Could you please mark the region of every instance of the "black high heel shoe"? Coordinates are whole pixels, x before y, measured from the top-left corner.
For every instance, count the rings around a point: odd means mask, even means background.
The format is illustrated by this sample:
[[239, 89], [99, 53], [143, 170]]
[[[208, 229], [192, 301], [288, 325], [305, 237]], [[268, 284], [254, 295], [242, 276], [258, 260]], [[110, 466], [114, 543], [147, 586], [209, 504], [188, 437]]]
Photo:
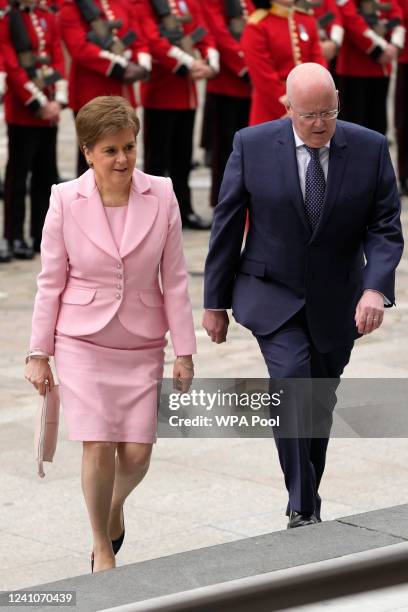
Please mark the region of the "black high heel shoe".
[[113, 540], [111, 540], [113, 552], [115, 556], [119, 551], [122, 546], [124, 540], [125, 534], [124, 513], [122, 508], [123, 530], [122, 534], [117, 539]]
[[91, 573], [94, 573], [94, 552], [92, 552], [91, 557]]

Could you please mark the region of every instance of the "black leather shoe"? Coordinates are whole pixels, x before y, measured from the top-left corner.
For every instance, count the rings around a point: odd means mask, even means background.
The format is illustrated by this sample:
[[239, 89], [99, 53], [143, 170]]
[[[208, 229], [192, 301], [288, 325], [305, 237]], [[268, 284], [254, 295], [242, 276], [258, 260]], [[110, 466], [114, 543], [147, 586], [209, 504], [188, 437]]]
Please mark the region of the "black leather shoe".
[[91, 573], [94, 573], [94, 552], [92, 552], [91, 557]]
[[123, 531], [119, 538], [115, 539], [116, 540], [111, 540], [113, 552], [116, 555], [119, 551], [122, 546], [124, 539], [125, 535], [125, 531], [124, 518], [123, 507], [122, 509], [122, 513]]
[[111, 541], [114, 555], [116, 555], [119, 551], [122, 546], [124, 539], [125, 534], [125, 530], [124, 529], [121, 535], [118, 539], [114, 540]]
[[317, 518], [314, 513], [310, 514], [305, 514], [294, 511], [291, 511], [287, 528], [288, 529], [300, 527], [308, 525], [316, 524], [319, 522]]
[[7, 241], [4, 241], [0, 246], [0, 263], [6, 263], [10, 262], [13, 258], [13, 253]]
[[34, 250], [30, 247], [27, 244], [23, 239], [13, 239], [15, 240], [9, 241], [9, 245], [15, 258], [20, 259], [29, 260], [34, 258]]
[[199, 230], [209, 230], [211, 227], [211, 222], [205, 220], [194, 212], [182, 215], [182, 224], [183, 228]]

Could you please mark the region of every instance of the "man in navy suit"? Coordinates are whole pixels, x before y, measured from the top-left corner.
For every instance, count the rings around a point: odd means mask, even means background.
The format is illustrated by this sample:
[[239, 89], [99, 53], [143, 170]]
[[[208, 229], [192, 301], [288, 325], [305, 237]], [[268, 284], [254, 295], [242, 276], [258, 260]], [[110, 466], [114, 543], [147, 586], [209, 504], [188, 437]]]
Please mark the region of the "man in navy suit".
[[[320, 521], [320, 498], [318, 490], [324, 468], [335, 397], [335, 386], [328, 389], [323, 406], [312, 379], [338, 380], [348, 362], [355, 339], [381, 326], [385, 306], [394, 305], [395, 271], [403, 250], [398, 191], [386, 139], [380, 133], [338, 120], [338, 95], [330, 73], [320, 65], [309, 63], [295, 67], [288, 77], [286, 95], [287, 117], [241, 130], [235, 135], [233, 152], [227, 166], [214, 219], [205, 271], [205, 310], [202, 324], [214, 343], [226, 341], [229, 320], [226, 310], [231, 307], [235, 320], [252, 331], [259, 344], [271, 378], [299, 378], [309, 380], [312, 386], [312, 421], [325, 419], [330, 423], [324, 435], [315, 433], [313, 421], [310, 436], [276, 437], [279, 457], [289, 495], [287, 511], [290, 529]], [[301, 394], [290, 408], [302, 412]], [[242, 252], [247, 210], [249, 214], [249, 229]]]

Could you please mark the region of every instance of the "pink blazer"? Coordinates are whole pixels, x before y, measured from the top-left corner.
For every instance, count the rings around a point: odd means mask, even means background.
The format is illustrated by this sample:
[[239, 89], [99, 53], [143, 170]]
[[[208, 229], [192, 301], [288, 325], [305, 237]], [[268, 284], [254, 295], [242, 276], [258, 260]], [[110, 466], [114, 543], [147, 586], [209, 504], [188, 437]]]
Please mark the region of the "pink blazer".
[[31, 349], [38, 348], [53, 356], [55, 330], [71, 336], [80, 336], [94, 333], [101, 329], [117, 314], [121, 322], [130, 332], [147, 339], [160, 337], [169, 330], [176, 355], [196, 353], [196, 345], [191, 305], [188, 294], [186, 266], [182, 248], [182, 236], [179, 210], [170, 179], [147, 175], [137, 169], [133, 173], [125, 229], [119, 251], [116, 246], [101, 201], [92, 170], [88, 170], [80, 178], [52, 187], [49, 211], [44, 224], [41, 247], [42, 270], [38, 277], [38, 290], [36, 295], [32, 322]]

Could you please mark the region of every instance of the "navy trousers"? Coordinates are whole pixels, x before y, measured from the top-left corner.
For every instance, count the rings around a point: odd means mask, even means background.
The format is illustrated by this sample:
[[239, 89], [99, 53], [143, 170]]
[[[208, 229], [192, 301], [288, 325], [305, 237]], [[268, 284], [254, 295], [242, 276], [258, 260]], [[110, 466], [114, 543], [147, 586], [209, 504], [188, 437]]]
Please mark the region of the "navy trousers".
[[[340, 381], [340, 377], [350, 358], [353, 342], [328, 353], [320, 353], [313, 344], [309, 334], [304, 309], [302, 309], [276, 331], [266, 336], [255, 336], [258, 342], [267, 366], [271, 380], [276, 379], [302, 379], [302, 381], [288, 381], [288, 392], [282, 405], [286, 415], [286, 422], [291, 431], [287, 438], [284, 433], [274, 430], [275, 440], [289, 498], [286, 514], [295, 511], [307, 514], [315, 513], [319, 519], [321, 501], [318, 491], [325, 465], [326, 455], [332, 421], [332, 415], [336, 402], [336, 390]], [[300, 433], [299, 437], [293, 434], [297, 427]]]

